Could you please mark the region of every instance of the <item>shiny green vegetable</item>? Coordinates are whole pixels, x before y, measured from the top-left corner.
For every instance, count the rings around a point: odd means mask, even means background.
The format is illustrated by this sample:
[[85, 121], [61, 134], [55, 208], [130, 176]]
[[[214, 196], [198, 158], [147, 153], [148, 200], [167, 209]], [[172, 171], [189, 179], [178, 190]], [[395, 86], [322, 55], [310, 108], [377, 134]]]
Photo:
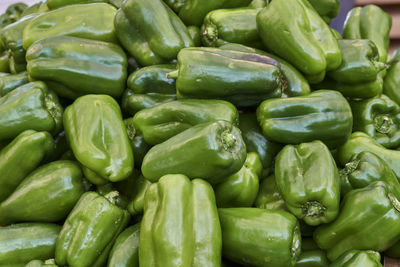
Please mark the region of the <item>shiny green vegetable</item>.
[[108, 260], [107, 266], [112, 267], [139, 267], [139, 244], [140, 228], [140, 224], [136, 224], [124, 230], [117, 238], [110, 253]]
[[324, 20], [327, 24], [330, 24], [331, 20], [337, 16], [338, 16], [340, 9], [340, 0], [308, 0], [310, 3], [319, 14]]
[[136, 179], [135, 178], [134, 183], [133, 190], [130, 192], [131, 196], [131, 200], [128, 205], [127, 208], [130, 213], [133, 216], [143, 214], [145, 194], [152, 183], [145, 179], [143, 175], [141, 175]]
[[302, 252], [299, 258], [296, 263], [295, 267], [326, 267], [329, 265], [329, 261], [326, 256], [326, 253], [322, 250], [315, 250], [311, 251], [302, 251]]
[[381, 263], [381, 257], [379, 253], [375, 251], [369, 250], [362, 251], [358, 250], [350, 250], [342, 255], [342, 256], [332, 263], [329, 267], [384, 267]]
[[8, 75], [0, 77], [0, 96], [4, 96], [11, 91], [29, 82], [28, 76], [27, 72], [20, 72], [22, 73], [12, 75]]
[[69, 5], [86, 4], [102, 2], [108, 2], [108, 0], [47, 0], [46, 2], [49, 9], [55, 9]]
[[279, 191], [274, 175], [270, 175], [270, 176], [262, 180], [259, 187], [259, 191], [254, 204], [255, 207], [270, 210], [287, 210], [285, 202], [282, 196]]
[[399, 105], [400, 105], [400, 48], [398, 48], [393, 55], [391, 61], [387, 64], [389, 64], [389, 68], [386, 75], [384, 79], [384, 87], [383, 91], [390, 99], [394, 101]]
[[144, 157], [150, 149], [152, 146], [145, 142], [143, 135], [140, 131], [136, 130], [133, 123], [133, 118], [129, 118], [124, 120], [124, 122], [131, 147], [134, 159], [134, 166], [139, 167], [141, 166], [143, 161]]
[[43, 261], [41, 260], [34, 260], [29, 262], [25, 267], [57, 267], [59, 266], [55, 264], [55, 260], [54, 259], [50, 259], [48, 260]]

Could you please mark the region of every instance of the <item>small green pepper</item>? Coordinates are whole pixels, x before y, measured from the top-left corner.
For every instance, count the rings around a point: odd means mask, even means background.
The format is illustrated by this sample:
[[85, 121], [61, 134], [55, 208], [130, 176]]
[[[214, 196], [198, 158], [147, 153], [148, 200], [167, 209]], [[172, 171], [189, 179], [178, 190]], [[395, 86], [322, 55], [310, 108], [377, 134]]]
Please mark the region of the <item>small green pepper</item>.
[[0, 77], [0, 96], [4, 96], [11, 91], [29, 82], [28, 76], [27, 72], [20, 72], [22, 73], [12, 75], [8, 75]]
[[295, 267], [327, 267], [329, 265], [329, 261], [327, 258], [326, 253], [322, 250], [318, 250], [306, 251], [302, 251], [302, 252], [299, 258], [296, 263]]
[[345, 253], [339, 258], [330, 265], [328, 266], [331, 267], [354, 267], [358, 266], [363, 267], [384, 267], [381, 263], [381, 257], [379, 253], [375, 251], [369, 250], [362, 251], [358, 250], [350, 250]]
[[110, 252], [107, 266], [112, 267], [139, 267], [139, 244], [140, 228], [140, 224], [136, 224], [124, 230], [117, 238]]
[[259, 191], [254, 204], [258, 208], [270, 210], [283, 210], [287, 211], [287, 207], [283, 198], [279, 191], [274, 175], [270, 175], [270, 176], [262, 180], [259, 187]]

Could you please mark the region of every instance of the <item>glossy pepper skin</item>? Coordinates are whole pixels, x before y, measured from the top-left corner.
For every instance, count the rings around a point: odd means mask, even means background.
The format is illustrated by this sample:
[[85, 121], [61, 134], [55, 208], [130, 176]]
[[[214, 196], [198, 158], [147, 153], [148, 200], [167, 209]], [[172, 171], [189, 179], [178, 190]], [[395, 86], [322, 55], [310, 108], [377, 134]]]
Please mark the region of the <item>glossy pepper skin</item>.
[[260, 48], [262, 47], [262, 43], [258, 33], [256, 21], [256, 16], [261, 9], [256, 9], [245, 7], [247, 8], [227, 9], [218, 9], [208, 13], [201, 28], [202, 38], [202, 43], [206, 46], [219, 47], [227, 43], [235, 43]]
[[124, 51], [117, 45], [110, 43], [67, 36], [57, 36], [39, 40], [28, 49], [26, 57], [28, 63], [27, 68], [28, 74], [31, 79], [44, 81], [61, 96], [74, 99], [83, 94], [107, 94], [115, 97], [119, 97], [125, 88], [127, 73], [127, 59]]
[[149, 0], [145, 1], [139, 0], [128, 0], [123, 2], [122, 7], [117, 13], [115, 20], [115, 26], [117, 35], [121, 43], [128, 52], [138, 61], [140, 65], [145, 66], [164, 63], [167, 63], [176, 58], [179, 51], [185, 47], [189, 47], [194, 45], [193, 41], [187, 28], [178, 16], [161, 0]]
[[[41, 14], [31, 21], [29, 23], [25, 28], [23, 34], [23, 48], [26, 50], [36, 41], [47, 37], [64, 35], [77, 37], [94, 40], [114, 43], [118, 43], [116, 36], [113, 22], [116, 10], [113, 6], [105, 3], [94, 3], [92, 4], [83, 4], [66, 6], [58, 9]], [[85, 25], [85, 27], [81, 27], [81, 25]]]
[[392, 192], [390, 187], [385, 182], [377, 181], [364, 188], [353, 190], [346, 195], [342, 202], [341, 211], [338, 217], [332, 223], [320, 226], [314, 232], [314, 239], [319, 247], [327, 251], [328, 258], [333, 261], [347, 251], [354, 249], [367, 250], [384, 251], [397, 241], [400, 231], [400, 211], [399, 200]]
[[275, 177], [276, 183], [289, 211], [293, 213], [297, 218], [302, 219], [308, 224], [314, 226], [324, 223], [328, 223], [335, 219], [339, 211], [340, 191], [340, 182], [339, 173], [334, 160], [328, 148], [320, 141], [314, 141], [310, 143], [303, 143], [297, 146], [289, 145], [285, 146], [277, 156], [275, 166]]
[[379, 56], [379, 61], [385, 63], [387, 59], [388, 52], [389, 46], [389, 35], [392, 25], [392, 19], [390, 15], [382, 10], [381, 8], [375, 5], [368, 5], [366, 6], [353, 8], [348, 14], [344, 25], [343, 34], [343, 39], [368, 39], [375, 43], [378, 50]]
[[19, 135], [0, 151], [0, 202], [7, 198], [18, 186], [27, 175], [38, 167], [43, 158], [52, 151], [54, 144], [52, 136], [47, 132], [38, 132], [34, 130], [26, 130]]
[[86, 4], [103, 2], [107, 3], [109, 1], [107, 0], [49, 0], [47, 1], [46, 1], [48, 8], [51, 10], [55, 9], [69, 5]]
[[255, 207], [270, 210], [283, 210], [288, 211], [284, 200], [280, 192], [276, 183], [275, 176], [271, 175], [261, 181], [259, 187], [259, 191], [255, 200], [254, 205]]
[[329, 25], [332, 19], [336, 17], [339, 13], [340, 9], [340, 1], [338, 0], [308, 0], [310, 3], [318, 13], [328, 25]]
[[223, 181], [228, 176], [239, 171], [245, 161], [246, 155], [246, 147], [240, 133], [240, 130], [230, 123], [225, 121], [216, 121], [197, 125], [190, 128], [171, 138], [166, 141], [151, 148], [144, 158], [142, 166], [142, 172], [146, 179], [155, 182], [164, 175], [174, 173], [184, 174], [190, 178], [201, 178], [213, 184]]
[[188, 177], [178, 174], [170, 174], [162, 177], [159, 182], [151, 185], [146, 194], [145, 198], [144, 213], [140, 228], [140, 238], [139, 261], [141, 267], [154, 267], [161, 266], [165, 267], [186, 266], [200, 267], [201, 266], [214, 266], [219, 267], [221, 264], [221, 250], [222, 244], [221, 229], [213, 191], [212, 187], [205, 181], [200, 179], [195, 179], [190, 181]]
[[274, 99], [266, 100], [257, 108], [257, 118], [263, 130], [264, 136], [269, 140], [281, 143], [292, 144], [297, 144], [305, 142], [310, 142], [314, 140], [321, 140], [330, 148], [335, 148], [345, 143], [351, 134], [353, 122], [353, 118], [350, 106], [345, 98], [338, 92], [327, 90], [315, 91], [307, 96], [301, 96], [283, 99]]
[[95, 192], [88, 192], [82, 195], [82, 196], [67, 218], [57, 239], [55, 255], [56, 263], [62, 266], [78, 267], [101, 266], [106, 262], [109, 253], [116, 238], [124, 229], [128, 222], [130, 217], [128, 212], [118, 207], [114, 203], [114, 198], [118, 196], [118, 192], [114, 191], [108, 194], [104, 197]]
[[23, 266], [32, 260], [39, 259], [45, 260], [54, 256], [56, 239], [61, 229], [60, 225], [44, 223], [22, 223], [20, 224], [16, 224], [4, 227], [0, 227], [0, 265], [5, 266]]
[[376, 97], [360, 101], [354, 101], [350, 102], [354, 120], [353, 131], [361, 131], [366, 133], [373, 138], [380, 144], [388, 148], [394, 149], [400, 146], [400, 106], [385, 95], [381, 95]]
[[21, 18], [24, 11], [25, 10], [27, 9], [27, 5], [24, 3], [19, 2], [8, 6], [6, 10], [0, 17], [0, 29], [3, 27], [8, 25], [17, 21]]
[[194, 46], [197, 47], [201, 46], [202, 42], [201, 41], [201, 35], [200, 28], [196, 26], [192, 25], [187, 27], [190, 35], [193, 41]]
[[6, 51], [2, 51], [4, 52], [0, 52], [0, 72], [3, 73], [8, 73], [9, 71], [9, 61], [8, 52]]
[[139, 111], [133, 118], [133, 122], [135, 126], [143, 135], [145, 141], [149, 144], [155, 145], [161, 143], [191, 127], [199, 124], [221, 120], [227, 121], [237, 126], [239, 114], [235, 106], [228, 102], [221, 100], [212, 100], [183, 99], [165, 103]]
[[143, 175], [141, 175], [136, 179], [134, 180], [134, 184], [133, 189], [130, 193], [132, 197], [131, 196], [131, 200], [128, 204], [127, 208], [129, 212], [132, 216], [141, 215], [143, 212], [144, 207], [145, 195], [147, 191], [151, 184], [147, 179], [145, 179]]
[[140, 228], [140, 224], [136, 224], [124, 230], [117, 238], [110, 252], [108, 260], [107, 266], [112, 267], [116, 266], [121, 267], [139, 267], [139, 244]]
[[[84, 166], [83, 170], [85, 175], [92, 183], [99, 184], [105, 183], [108, 181], [115, 182], [120, 181], [128, 177], [132, 172], [134, 165], [134, 158], [118, 103], [112, 97], [105, 95], [88, 95], [79, 98], [65, 110], [64, 121], [64, 129], [71, 148], [77, 160]], [[90, 179], [94, 175], [96, 179]]]
[[290, 62], [299, 70], [306, 75], [310, 82], [315, 83], [322, 81], [326, 71], [333, 70], [340, 66], [341, 62], [341, 54], [337, 40], [330, 30], [329, 26], [327, 25], [307, 0], [279, 0], [270, 2], [257, 16], [257, 23], [260, 36], [265, 46], [275, 54]]
[[390, 99], [394, 101], [398, 104], [400, 105], [400, 48], [398, 48], [393, 55], [391, 60], [389, 63], [389, 68], [386, 75], [384, 79], [384, 84], [383, 91]]
[[140, 131], [136, 130], [134, 125], [133, 122], [133, 118], [129, 118], [124, 120], [124, 122], [131, 147], [134, 158], [134, 166], [140, 167], [142, 164], [144, 157], [150, 149], [152, 146], [146, 143], [144, 139], [143, 135]]
[[28, 76], [27, 72], [20, 72], [22, 73], [12, 75], [8, 75], [0, 77], [0, 96], [4, 96], [11, 91], [29, 82]]
[[282, 93], [282, 77], [278, 62], [268, 56], [230, 50], [224, 50], [216, 48], [186, 48], [181, 50], [178, 55], [178, 69], [168, 74], [169, 77], [176, 79], [177, 99], [187, 98], [220, 99], [226, 100], [239, 107], [244, 107], [255, 106], [262, 102], [264, 99], [280, 97]]
[[82, 171], [77, 163], [70, 161], [57, 161], [41, 166], [24, 179], [9, 197], [0, 203], [0, 225], [6, 225], [17, 222], [56, 222], [65, 219], [76, 203], [84, 192], [82, 180]]
[[260, 158], [256, 152], [252, 152], [247, 154], [246, 160], [244, 163], [242, 168], [236, 173], [230, 176], [223, 182], [215, 186], [214, 188], [217, 206], [222, 208], [229, 207], [252, 207], [256, 197], [259, 190], [259, 181], [262, 171], [262, 164]]
[[375, 251], [369, 250], [350, 250], [342, 255], [342, 256], [332, 263], [329, 267], [384, 267], [381, 263], [381, 257], [379, 253]]
[[176, 69], [176, 66], [172, 64], [163, 64], [161, 65], [156, 65], [140, 68], [129, 75], [127, 83], [128, 88], [124, 93], [122, 99], [122, 109], [128, 112], [132, 115], [134, 115], [139, 111], [143, 109], [152, 107], [159, 104], [176, 100], [175, 79], [166, 77], [168, 73]]
[[61, 131], [62, 125], [63, 108], [59, 103], [57, 95], [48, 89], [46, 85], [42, 82], [32, 82], [21, 86], [0, 98], [0, 128], [2, 129], [0, 133], [0, 140], [13, 138], [22, 132], [29, 129], [40, 131], [48, 131], [54, 134], [56, 134]]
[[278, 211], [253, 208], [220, 208], [218, 211], [221, 224], [223, 245], [222, 252], [224, 257], [237, 263], [254, 266], [274, 267], [287, 266], [294, 266], [301, 252], [301, 238], [300, 231], [297, 219], [290, 213], [283, 211]]
[[34, 260], [29, 262], [25, 267], [57, 267], [59, 266], [55, 264], [55, 260], [54, 259], [50, 259], [48, 260], [43, 261], [41, 260]]
[[329, 266], [329, 261], [326, 256], [326, 253], [322, 250], [312, 250], [310, 251], [302, 251], [302, 252], [296, 263], [295, 267], [325, 267]]

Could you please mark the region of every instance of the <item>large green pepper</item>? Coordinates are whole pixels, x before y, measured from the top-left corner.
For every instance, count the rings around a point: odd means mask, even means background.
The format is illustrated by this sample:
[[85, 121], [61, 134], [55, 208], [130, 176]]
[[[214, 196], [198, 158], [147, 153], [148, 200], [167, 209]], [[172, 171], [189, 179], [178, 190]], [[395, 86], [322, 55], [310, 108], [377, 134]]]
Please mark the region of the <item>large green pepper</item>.
[[133, 118], [133, 122], [135, 126], [143, 135], [145, 141], [149, 144], [155, 145], [161, 143], [191, 127], [198, 124], [222, 120], [230, 122], [234, 125], [238, 125], [239, 115], [237, 109], [231, 103], [221, 100], [208, 100], [186, 99], [183, 99], [165, 103], [139, 111]]
[[0, 202], [7, 198], [14, 191], [24, 178], [38, 166], [44, 157], [52, 151], [54, 146], [54, 142], [52, 136], [47, 132], [37, 132], [33, 130], [27, 130], [18, 135], [15, 139], [0, 151]]
[[379, 54], [379, 61], [385, 63], [387, 58], [390, 40], [389, 35], [392, 25], [392, 19], [390, 15], [382, 10], [381, 8], [375, 5], [368, 5], [366, 6], [353, 8], [348, 14], [344, 25], [343, 34], [344, 39], [368, 39], [374, 42], [378, 50]]
[[13, 75], [8, 75], [0, 77], [0, 96], [4, 96], [11, 91], [29, 82], [28, 76], [27, 72], [21, 72], [21, 73]]
[[65, 132], [71, 148], [77, 160], [84, 166], [83, 170], [85, 175], [92, 183], [99, 184], [106, 183], [108, 180], [114, 182], [120, 181], [128, 177], [132, 172], [134, 164], [133, 154], [130, 145], [125, 126], [122, 120], [122, 115], [118, 104], [112, 97], [105, 95], [88, 95], [79, 98], [65, 110], [64, 121]]
[[57, 239], [55, 255], [56, 263], [61, 266], [78, 267], [92, 267], [103, 266], [107, 259], [109, 253], [117, 236], [122, 232], [129, 221], [130, 216], [128, 212], [118, 207], [114, 204], [115, 198], [119, 194], [115, 191], [108, 194], [104, 197], [95, 192], [88, 192], [82, 195], [82, 196], [67, 218]]
[[283, 84], [279, 63], [275, 60], [267, 56], [251, 53], [202, 47], [200, 48], [186, 48], [181, 50], [178, 55], [178, 70], [168, 74], [169, 77], [176, 78], [176, 86], [178, 98], [196, 98], [223, 99], [231, 102], [239, 107], [256, 106], [264, 100], [268, 98], [281, 97]]
[[[49, 87], [56, 91], [61, 96], [74, 99], [83, 94], [107, 94], [115, 97], [119, 97], [125, 88], [127, 72], [127, 61], [125, 53], [119, 46], [110, 43], [67, 36], [56, 36], [40, 40], [35, 43], [28, 49], [26, 57], [28, 63], [27, 68], [30, 78], [47, 82]], [[57, 84], [63, 85], [61, 89]]]
[[331, 148], [335, 148], [345, 143], [352, 131], [353, 119], [350, 106], [345, 98], [338, 92], [327, 90], [322, 90], [314, 92], [307, 96], [303, 96], [281, 99], [272, 99], [264, 101], [257, 109], [257, 117], [263, 131], [264, 136], [269, 140], [289, 144], [296, 144], [318, 140], [322, 141]]
[[400, 106], [385, 95], [379, 95], [381, 96], [360, 101], [354, 101], [350, 102], [354, 120], [353, 131], [361, 131], [366, 133], [373, 138], [380, 144], [388, 148], [392, 148], [394, 149], [400, 146]]
[[140, 240], [139, 259], [141, 267], [162, 267], [189, 266], [197, 267], [210, 266], [220, 267], [221, 261], [221, 249], [222, 245], [221, 230], [215, 200], [213, 189], [208, 183], [200, 179], [195, 179], [191, 181], [184, 175], [177, 174], [163, 176], [158, 183], [152, 184], [148, 190], [145, 197], [144, 215], [140, 227]]
[[282, 196], [279, 191], [274, 175], [272, 175], [262, 180], [259, 186], [259, 191], [255, 200], [254, 207], [270, 210], [287, 210], [285, 202]]
[[400, 105], [400, 48], [398, 48], [393, 55], [391, 60], [389, 63], [389, 68], [386, 75], [384, 79], [384, 83], [383, 92], [399, 105]]
[[285, 146], [276, 158], [275, 171], [275, 177], [276, 183], [289, 211], [293, 213], [297, 218], [302, 219], [308, 224], [313, 226], [330, 222], [335, 219], [339, 211], [340, 191], [340, 182], [339, 173], [334, 160], [328, 148], [320, 141], [314, 141], [310, 143], [303, 143], [297, 146], [289, 145]]
[[124, 123], [126, 127], [127, 133], [132, 150], [134, 158], [134, 166], [139, 167], [141, 166], [143, 161], [144, 157], [150, 149], [152, 146], [146, 143], [144, 139], [143, 134], [139, 131], [135, 129], [133, 122], [133, 118], [129, 118], [124, 120]]
[[326, 256], [325, 252], [321, 250], [313, 250], [311, 251], [302, 251], [302, 252], [297, 261], [295, 267], [326, 267], [329, 265], [329, 261]]
[[341, 211], [338, 217], [332, 223], [320, 226], [314, 232], [314, 239], [320, 248], [327, 250], [327, 256], [332, 262], [347, 251], [354, 249], [384, 251], [396, 242], [400, 233], [400, 203], [397, 197], [392, 193], [391, 188], [385, 182], [377, 181], [364, 188], [353, 190], [346, 195], [342, 202]]
[[315, 83], [322, 81], [326, 71], [333, 70], [340, 66], [341, 62], [341, 53], [339, 47], [338, 42], [328, 26], [322, 19], [307, 0], [280, 0], [273, 1], [257, 14], [257, 23], [260, 36], [265, 46], [274, 53], [293, 64], [297, 69], [306, 74], [310, 82]]
[[148, 0], [144, 1], [138, 0], [127, 0], [123, 2], [122, 7], [117, 13], [115, 20], [115, 26], [117, 35], [121, 43], [128, 52], [143, 66], [165, 63], [175, 59], [179, 51], [185, 47], [189, 47], [194, 45], [193, 41], [187, 28], [176, 14], [161, 0]]
[[254, 9], [246, 7], [248, 8], [226, 9], [220, 9], [212, 11], [205, 17], [201, 30], [203, 44], [207, 46], [219, 47], [227, 43], [235, 43], [261, 48], [262, 46], [261, 40], [258, 34], [256, 20], [256, 16], [261, 9]]
[[38, 131], [48, 131], [54, 134], [56, 134], [61, 131], [62, 125], [62, 119], [63, 109], [59, 103], [57, 96], [52, 91], [48, 90], [46, 85], [42, 82], [32, 82], [21, 86], [11, 92], [0, 98], [0, 140], [13, 138], [23, 131], [30, 129]]
[[55, 161], [37, 169], [24, 179], [11, 195], [0, 204], [0, 225], [5, 225], [17, 222], [27, 222], [31, 221], [38, 222], [56, 222], [65, 219], [76, 203], [84, 192], [82, 172], [78, 164], [70, 161]]
[[104, 3], [94, 3], [92, 4], [86, 4], [72, 5], [68, 6], [42, 14], [33, 19], [25, 28], [23, 34], [23, 48], [27, 50], [35, 41], [48, 37], [64, 35], [77, 37], [100, 41], [118, 43], [116, 36], [113, 23], [116, 12], [116, 9], [111, 5]]
[[55, 260], [54, 259], [50, 259], [48, 260], [43, 261], [41, 260], [34, 260], [29, 262], [25, 267], [57, 267], [59, 266], [55, 264]]
[[287, 212], [261, 209], [255, 208], [220, 208], [218, 211], [221, 224], [223, 245], [222, 250], [223, 256], [235, 262], [247, 265], [269, 267], [294, 266], [301, 252], [301, 236], [298, 222], [294, 216]]
[[262, 171], [262, 165], [259, 157], [257, 153], [252, 152], [247, 154], [246, 160], [242, 168], [236, 173], [230, 176], [224, 181], [214, 187], [215, 195], [218, 207], [252, 207], [256, 197], [259, 190], [259, 181]]
[[142, 174], [149, 180], [154, 182], [164, 175], [174, 173], [184, 174], [191, 178], [201, 178], [213, 184], [221, 182], [228, 176], [239, 171], [245, 161], [246, 155], [246, 148], [239, 129], [230, 123], [225, 121], [217, 121], [208, 123], [200, 124], [186, 130], [162, 143], [151, 148], [144, 158], [142, 166]]
[[128, 88], [123, 95], [121, 105], [123, 110], [127, 111], [132, 115], [141, 110], [147, 108], [149, 108], [158, 104], [176, 100], [175, 80], [167, 77], [168, 73], [176, 69], [176, 65], [163, 64], [165, 65], [155, 65], [142, 68], [129, 75], [127, 83]]
[[362, 251], [360, 250], [350, 250], [345, 253], [339, 258], [330, 265], [328, 266], [331, 267], [384, 267], [381, 263], [381, 257], [379, 253], [375, 251], [369, 250]]
[[140, 228], [140, 224], [136, 224], [128, 228], [121, 233], [117, 238], [110, 252], [107, 267], [139, 267], [139, 244]]
[[108, 0], [46, 0], [47, 5], [49, 9], [56, 9], [64, 6], [71, 5], [82, 4], [86, 4], [102, 2], [108, 2]]
[[56, 244], [56, 239], [60, 231], [61, 227], [55, 224], [41, 223], [23, 223], [4, 227], [0, 227], [0, 265], [7, 267], [22, 267], [32, 260], [39, 259], [45, 260], [54, 257], [55, 246]]

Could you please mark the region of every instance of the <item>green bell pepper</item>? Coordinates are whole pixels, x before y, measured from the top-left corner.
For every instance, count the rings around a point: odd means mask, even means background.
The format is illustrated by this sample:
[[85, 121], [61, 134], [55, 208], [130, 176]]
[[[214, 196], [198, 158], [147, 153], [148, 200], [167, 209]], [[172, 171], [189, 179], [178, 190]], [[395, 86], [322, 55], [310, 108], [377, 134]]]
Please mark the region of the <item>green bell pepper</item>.
[[163, 175], [176, 173], [183, 174], [191, 178], [201, 178], [213, 184], [223, 181], [226, 177], [235, 173], [240, 170], [245, 161], [246, 155], [246, 147], [240, 133], [240, 130], [230, 123], [226, 121], [216, 121], [197, 125], [190, 128], [171, 138], [166, 141], [151, 148], [144, 158], [142, 165], [142, 172], [145, 178], [155, 183]]
[[140, 228], [140, 224], [136, 224], [124, 230], [117, 238], [110, 252], [108, 260], [107, 266], [112, 267], [139, 267], [139, 244]]
[[329, 265], [329, 261], [326, 256], [325, 252], [321, 250], [315, 250], [313, 251], [303, 251], [299, 257], [295, 265], [295, 267], [326, 267]]
[[227, 121], [237, 126], [239, 118], [238, 117], [239, 115], [237, 109], [231, 103], [221, 100], [183, 99], [165, 103], [139, 111], [133, 118], [134, 127], [142, 133], [146, 143], [154, 145], [161, 143], [193, 126], [203, 123], [211, 122], [221, 120]]
[[381, 257], [379, 253], [375, 251], [369, 250], [362, 251], [358, 250], [350, 250], [345, 253], [339, 258], [330, 265], [328, 266], [331, 267], [384, 267], [381, 263]]
[[117, 13], [115, 20], [115, 27], [117, 35], [121, 43], [128, 52], [138, 61], [140, 65], [145, 66], [166, 63], [176, 58], [177, 54], [182, 48], [186, 47], [195, 46], [187, 28], [178, 16], [161, 0], [149, 0], [145, 1], [135, 0], [127, 0], [123, 2], [122, 7]]
[[288, 0], [284, 1], [273, 1], [257, 14], [257, 23], [260, 36], [264, 44], [269, 50], [293, 64], [299, 70], [305, 74], [310, 82], [317, 83], [323, 80], [326, 71], [333, 70], [339, 67], [341, 63], [341, 52], [337, 40], [330, 30], [329, 26], [327, 25], [307, 0]]
[[131, 115], [135, 115], [139, 111], [146, 108], [149, 108], [155, 105], [176, 100], [175, 80], [167, 77], [168, 73], [176, 69], [176, 65], [163, 64], [165, 65], [156, 65], [145, 67], [135, 71], [129, 75], [127, 83], [128, 89], [124, 92], [121, 105], [123, 110], [128, 111]]
[[10, 72], [9, 67], [9, 55], [7, 51], [2, 51], [4, 52], [0, 53], [0, 72], [2, 73], [6, 73]]
[[116, 14], [116, 9], [111, 5], [104, 3], [95, 3], [91, 4], [83, 4], [66, 6], [55, 10], [44, 13], [31, 20], [25, 28], [23, 32], [23, 47], [26, 51], [35, 41], [48, 37], [65, 35], [107, 42], [118, 43], [115, 32], [114, 25], [114, 18]]
[[259, 188], [259, 181], [262, 171], [262, 164], [260, 158], [256, 152], [252, 152], [247, 154], [246, 160], [242, 168], [236, 173], [230, 176], [224, 181], [214, 187], [215, 194], [217, 206], [222, 208], [229, 207], [251, 207], [256, 199]]
[[393, 55], [391, 61], [387, 64], [389, 64], [389, 68], [386, 75], [384, 79], [383, 92], [385, 94], [398, 104], [400, 105], [400, 48], [398, 48]]
[[334, 261], [347, 251], [355, 249], [366, 250], [384, 251], [396, 242], [400, 233], [400, 202], [393, 194], [390, 187], [385, 182], [377, 181], [364, 188], [353, 190], [346, 195], [342, 202], [341, 211], [337, 219], [329, 224], [319, 226], [314, 232], [314, 239], [320, 248], [327, 250], [327, 255], [329, 260]]
[[201, 35], [200, 28], [197, 26], [191, 25], [193, 26], [188, 26], [187, 28], [191, 37], [193, 41], [194, 46], [196, 47], [200, 47], [202, 43], [201, 40]]
[[41, 223], [24, 223], [20, 224], [16, 224], [4, 227], [0, 227], [0, 265], [7, 267], [22, 267], [32, 260], [39, 259], [45, 260], [54, 256], [55, 247], [56, 243], [56, 239], [60, 231], [61, 227], [55, 224]]
[[127, 59], [123, 50], [117, 45], [104, 42], [67, 36], [57, 36], [39, 40], [28, 49], [26, 57], [28, 63], [27, 68], [30, 78], [47, 82], [52, 89], [56, 83], [64, 86], [61, 87], [57, 86], [53, 89], [61, 96], [74, 99], [83, 94], [107, 94], [115, 97], [119, 97], [125, 88], [127, 73]]
[[109, 1], [107, 0], [46, 0], [47, 5], [50, 10], [55, 9], [69, 5], [86, 4], [103, 2], [107, 3]]
[[130, 193], [131, 199], [129, 203], [128, 204], [127, 208], [131, 215], [134, 216], [139, 215], [143, 213], [145, 194], [152, 183], [145, 179], [143, 175], [140, 175], [139, 177], [133, 180], [133, 184], [132, 189], [129, 193]]
[[61, 131], [62, 125], [62, 121], [63, 109], [59, 103], [57, 95], [47, 89], [47, 86], [42, 82], [32, 82], [21, 86], [0, 98], [0, 128], [2, 129], [0, 132], [0, 140], [13, 138], [22, 132], [29, 129], [40, 131], [48, 131], [54, 134], [56, 134]]
[[267, 56], [250, 53], [212, 48], [200, 47], [202, 48], [186, 48], [181, 50], [178, 55], [178, 69], [168, 74], [168, 77], [177, 79], [176, 82], [177, 95], [178, 99], [183, 98], [194, 98], [221, 99], [229, 101], [239, 107], [243, 107], [256, 106], [264, 100], [268, 98], [281, 97], [283, 84], [279, 63], [275, 60]]
[[[109, 193], [113, 191], [116, 191], [116, 189], [113, 183], [107, 183], [109, 184], [101, 185], [96, 185], [96, 192], [102, 196], [105, 196]], [[113, 199], [115, 200], [115, 205], [124, 209], [126, 209], [129, 202], [128, 197], [127, 197], [119, 192], [119, 195]]]
[[54, 259], [50, 259], [48, 260], [43, 261], [41, 260], [34, 260], [29, 262], [25, 267], [57, 267], [59, 266], [55, 264], [55, 260]]
[[104, 197], [95, 192], [88, 192], [82, 195], [82, 196], [67, 218], [57, 239], [55, 255], [56, 263], [61, 266], [78, 267], [93, 267], [102, 266], [107, 260], [108, 255], [118, 235], [122, 232], [129, 221], [130, 217], [129, 213], [114, 204], [115, 198], [119, 194], [115, 191], [108, 194]]
[[305, 142], [310, 142], [314, 140], [322, 140], [329, 148], [335, 148], [345, 143], [349, 137], [352, 131], [353, 119], [350, 106], [345, 98], [338, 92], [327, 90], [314, 91], [314, 92], [307, 96], [300, 96], [291, 98], [266, 100], [257, 108], [257, 117], [263, 131], [264, 136], [269, 140], [281, 143], [293, 144], [297, 144]]
[[287, 211], [287, 207], [283, 198], [279, 191], [274, 175], [270, 175], [270, 176], [262, 180], [259, 186], [259, 191], [255, 200], [254, 205], [255, 207], [270, 210], [283, 210]]
[[379, 95], [381, 96], [360, 101], [354, 101], [350, 102], [354, 120], [353, 131], [361, 131], [366, 133], [373, 138], [380, 144], [388, 148], [394, 149], [400, 146], [400, 106], [385, 95]]
[[129, 118], [124, 120], [124, 122], [131, 147], [133, 153], [134, 161], [134, 166], [141, 167], [144, 157], [145, 156], [152, 146], [145, 142], [143, 135], [140, 131], [136, 130], [133, 123], [133, 118]]
[[[125, 126], [122, 120], [122, 115], [118, 104], [112, 97], [105, 95], [88, 95], [79, 98], [65, 110], [64, 121], [64, 129], [71, 148], [77, 160], [84, 166], [83, 171], [85, 175], [92, 183], [97, 184], [105, 183], [108, 181], [115, 182], [120, 181], [126, 178], [132, 173], [134, 165], [134, 160], [132, 151]], [[91, 179], [94, 176], [99, 179]]]
[[223, 256], [230, 260], [241, 264], [254, 266], [273, 267], [294, 266], [301, 252], [301, 236], [298, 222], [294, 216], [288, 212], [269, 210], [254, 208], [220, 208], [218, 211], [221, 224], [223, 245], [222, 250]]
[[222, 244], [221, 229], [218, 216], [213, 189], [208, 183], [200, 179], [189, 180], [186, 176], [178, 174], [170, 174], [162, 177], [159, 182], [151, 185], [147, 192], [145, 197], [144, 214], [140, 227], [140, 238], [139, 261], [141, 267], [164, 267], [187, 266], [199, 267], [204, 266], [212, 266], [219, 267], [221, 264], [221, 250]]
[[4, 96], [11, 91], [29, 82], [28, 76], [27, 72], [20, 72], [22, 73], [12, 75], [8, 75], [0, 77], [0, 96]]
[[353, 8], [348, 14], [344, 25], [343, 34], [344, 39], [368, 39], [374, 42], [378, 50], [379, 56], [379, 61], [385, 63], [387, 59], [390, 39], [389, 40], [389, 35], [392, 25], [392, 18], [389, 14], [385, 12], [379, 7], [375, 5], [368, 5], [366, 6]]
[[21, 18], [26, 16], [29, 15], [36, 13], [40, 14], [49, 11], [49, 9], [46, 2], [48, 1], [42, 1], [40, 2], [39, 2], [26, 8], [22, 13], [21, 16]]
[[340, 0], [308, 0], [310, 3], [318, 13], [328, 25], [329, 25], [332, 19], [338, 16], [340, 9]]
[[303, 220], [308, 224], [314, 226], [324, 223], [328, 223], [335, 219], [339, 211], [340, 193], [340, 182], [339, 173], [334, 160], [328, 148], [320, 141], [314, 141], [310, 143], [303, 143], [297, 146], [289, 145], [285, 146], [277, 156], [275, 166], [275, 181], [289, 211], [298, 218]]

